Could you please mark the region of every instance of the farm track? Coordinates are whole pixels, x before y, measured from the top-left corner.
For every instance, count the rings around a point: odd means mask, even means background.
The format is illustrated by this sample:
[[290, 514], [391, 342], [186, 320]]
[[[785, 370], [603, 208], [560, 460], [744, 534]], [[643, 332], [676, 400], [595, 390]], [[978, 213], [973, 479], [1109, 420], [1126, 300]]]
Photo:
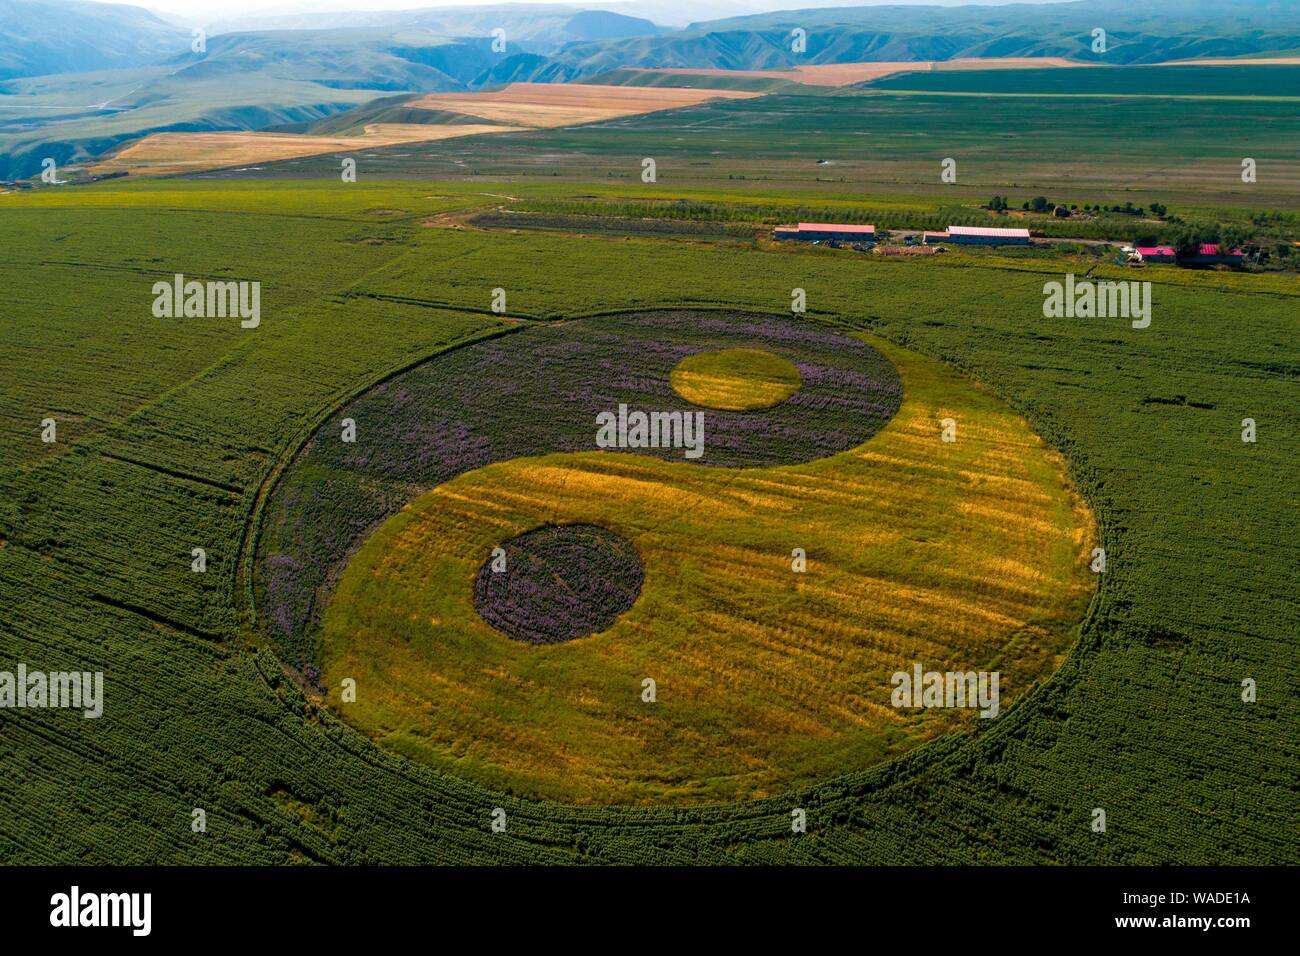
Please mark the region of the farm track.
[[107, 458], [139, 467], [149, 469], [164, 475], [186, 481], [192, 482], [210, 488], [225, 492], [237, 498], [242, 497], [245, 489], [239, 486], [221, 482], [195, 475], [156, 464], [142, 461], [105, 451], [99, 453]]
[[143, 618], [151, 622], [203, 641], [218, 644], [222, 643], [227, 639], [222, 636], [201, 631], [182, 622], [173, 620], [158, 612], [98, 593], [92, 593], [87, 596], [91, 601], [117, 610]]

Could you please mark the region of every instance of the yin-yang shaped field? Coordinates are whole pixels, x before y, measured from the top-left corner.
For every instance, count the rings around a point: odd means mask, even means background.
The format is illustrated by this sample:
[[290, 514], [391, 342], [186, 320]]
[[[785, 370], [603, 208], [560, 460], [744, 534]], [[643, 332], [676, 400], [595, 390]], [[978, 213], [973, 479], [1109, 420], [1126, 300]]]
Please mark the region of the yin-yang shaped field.
[[[582, 804], [665, 804], [733, 801], [784, 792], [878, 763], [943, 733], [972, 731], [974, 710], [893, 707], [890, 675], [919, 663], [928, 671], [998, 671], [1002, 710], [1053, 673], [1074, 640], [1094, 585], [1087, 558], [1096, 541], [1095, 519], [1068, 482], [1063, 462], [1007, 404], [945, 365], [874, 338], [848, 336], [796, 318], [657, 311], [540, 324], [440, 355], [360, 395], [326, 422], [289, 467], [268, 504], [260, 538], [257, 584], [261, 618], [285, 662], [318, 684], [343, 718], [390, 750], [470, 780], [525, 796]], [[698, 458], [682, 445], [602, 447], [597, 419], [621, 408], [699, 420], [703, 437]], [[342, 440], [349, 419], [356, 441]]]

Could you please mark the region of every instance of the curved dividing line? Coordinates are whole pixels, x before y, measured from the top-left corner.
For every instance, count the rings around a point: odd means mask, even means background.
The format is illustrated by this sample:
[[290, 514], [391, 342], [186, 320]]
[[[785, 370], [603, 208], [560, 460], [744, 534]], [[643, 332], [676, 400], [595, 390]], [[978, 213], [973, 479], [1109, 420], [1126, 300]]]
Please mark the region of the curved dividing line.
[[[657, 303], [637, 307], [595, 311], [557, 319], [521, 319], [519, 324], [460, 341], [389, 370], [370, 380], [343, 393], [304, 425], [288, 444], [288, 451], [275, 462], [263, 478], [246, 514], [245, 525], [233, 570], [232, 591], [236, 610], [251, 632], [257, 628], [253, 567], [265, 505], [285, 472], [298, 458], [317, 430], [345, 405], [379, 385], [432, 360], [459, 350], [521, 331], [539, 324], [677, 309], [725, 312], [740, 312], [762, 318], [789, 318], [788, 314], [752, 311], [719, 304]], [[480, 310], [431, 306], [443, 310], [475, 315], [482, 314]], [[504, 316], [513, 319], [518, 316]]]
[[339, 396], [305, 424], [288, 444], [289, 451], [272, 466], [259, 485], [245, 519], [245, 526], [233, 571], [236, 610], [251, 628], [257, 623], [251, 562], [260, 537], [262, 512], [267, 501], [284, 473], [296, 460], [319, 428], [345, 405], [377, 386], [426, 362], [445, 354], [527, 329], [528, 323], [495, 330], [458, 342], [391, 369]]

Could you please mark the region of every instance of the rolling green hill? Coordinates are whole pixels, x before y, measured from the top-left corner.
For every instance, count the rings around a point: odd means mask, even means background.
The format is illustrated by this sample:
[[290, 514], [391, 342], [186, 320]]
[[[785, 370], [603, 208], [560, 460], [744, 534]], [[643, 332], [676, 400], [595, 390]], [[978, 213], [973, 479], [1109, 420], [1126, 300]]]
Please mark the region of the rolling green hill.
[[[40, 172], [42, 159], [51, 157], [61, 166], [87, 160], [123, 142], [158, 131], [254, 130], [274, 125], [311, 121], [370, 101], [383, 92], [379, 89], [332, 89], [316, 83], [251, 74], [195, 80], [166, 72], [166, 67], [128, 72], [128, 76], [85, 74], [20, 81], [24, 92], [0, 99], [19, 99], [23, 106], [0, 113], [0, 178], [22, 178]], [[105, 88], [122, 91], [109, 106], [52, 107], [48, 104], [84, 103]]]
[[[1115, 64], [1153, 63], [1172, 59], [1235, 56], [1295, 48], [1300, 42], [1300, 7], [1271, 0], [1247, 0], [1227, 10], [1221, 4], [1164, 2], [1137, 11], [1114, 0], [1081, 0], [1066, 4], [946, 7], [897, 6], [796, 10], [694, 24], [684, 30], [660, 36], [574, 44], [540, 64], [513, 57], [494, 69], [487, 79], [568, 79], [624, 67], [682, 67], [732, 69], [772, 69], [804, 64], [874, 61], [943, 60], [964, 57], [1024, 57], [1057, 56]], [[1109, 43], [1103, 55], [1092, 51], [1092, 29], [1106, 29]], [[807, 52], [792, 51], [791, 30], [806, 30]]]
[[0, 178], [21, 178], [39, 172], [41, 159], [52, 156], [60, 165], [85, 160], [125, 141], [157, 131], [249, 130], [313, 121], [397, 91], [424, 92], [463, 90], [500, 55], [490, 53], [490, 39], [460, 41], [416, 33], [391, 34], [368, 29], [230, 34], [209, 38], [205, 54], [186, 52], [148, 69], [10, 80], [0, 86]]
[[491, 38], [455, 40], [426, 33], [349, 29], [318, 31], [273, 31], [219, 35], [209, 39], [206, 54], [199, 56], [187, 53], [170, 61], [181, 78], [193, 82], [250, 76], [315, 83], [331, 89], [367, 89], [417, 91], [462, 90], [501, 57], [490, 50]]
[[492, 120], [449, 111], [409, 107], [409, 103], [418, 97], [408, 94], [378, 98], [364, 105], [322, 119], [269, 127], [266, 132], [295, 133], [313, 135], [361, 135], [367, 125], [380, 123], [397, 124], [451, 124], [496, 125]]

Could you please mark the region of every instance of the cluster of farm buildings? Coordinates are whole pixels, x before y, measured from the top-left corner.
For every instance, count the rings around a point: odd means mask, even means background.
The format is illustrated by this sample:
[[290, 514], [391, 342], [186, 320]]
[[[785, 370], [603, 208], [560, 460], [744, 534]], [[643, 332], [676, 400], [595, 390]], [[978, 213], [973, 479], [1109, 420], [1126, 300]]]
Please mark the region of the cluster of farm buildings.
[[1185, 264], [1198, 265], [1240, 265], [1246, 253], [1240, 249], [1222, 250], [1218, 244], [1202, 244], [1195, 253], [1180, 260], [1176, 249], [1170, 246], [1148, 247], [1136, 247], [1129, 255], [1132, 260], [1141, 262], [1170, 263], [1181, 262]]
[[[949, 244], [958, 245], [1010, 246], [1027, 246], [1031, 244], [1031, 232], [1025, 228], [977, 227], [952, 225], [945, 231], [927, 231], [922, 233], [921, 241], [925, 245]], [[773, 239], [870, 245], [877, 241], [875, 225], [862, 225], [800, 222], [795, 226], [776, 227], [773, 232]], [[1204, 244], [1193, 255], [1180, 257], [1172, 246], [1125, 248], [1131, 262], [1148, 263], [1180, 263], [1186, 265], [1240, 265], [1245, 253], [1240, 249], [1223, 250], [1216, 244]]]

